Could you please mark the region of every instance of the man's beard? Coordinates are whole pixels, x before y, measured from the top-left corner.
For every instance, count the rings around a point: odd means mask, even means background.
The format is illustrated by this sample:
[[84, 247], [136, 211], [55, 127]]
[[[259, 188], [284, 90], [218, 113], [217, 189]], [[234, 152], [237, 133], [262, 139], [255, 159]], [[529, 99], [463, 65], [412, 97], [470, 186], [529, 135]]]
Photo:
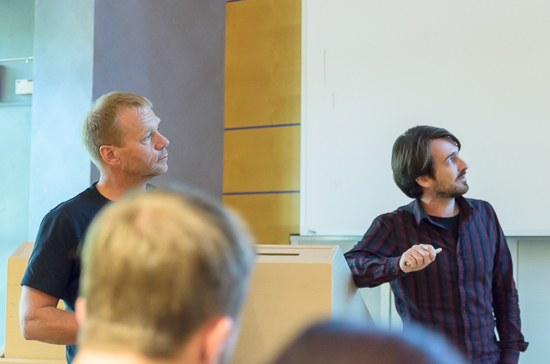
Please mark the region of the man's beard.
[[465, 175], [465, 173], [461, 173], [453, 185], [446, 183], [436, 182], [434, 186], [434, 191], [437, 198], [448, 199], [452, 199], [463, 195], [469, 191], [469, 187], [466, 181], [459, 181], [459, 179]]

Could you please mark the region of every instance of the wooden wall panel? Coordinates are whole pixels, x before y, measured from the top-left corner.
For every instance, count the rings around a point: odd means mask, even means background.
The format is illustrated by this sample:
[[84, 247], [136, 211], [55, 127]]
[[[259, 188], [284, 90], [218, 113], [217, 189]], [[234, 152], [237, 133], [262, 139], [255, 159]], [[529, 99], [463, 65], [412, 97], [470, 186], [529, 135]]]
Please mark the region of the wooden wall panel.
[[224, 204], [238, 212], [245, 221], [249, 224], [258, 244], [289, 244], [289, 235], [299, 233], [299, 202], [300, 198], [298, 193], [286, 193], [284, 194], [235, 195], [224, 195], [223, 200]]
[[224, 203], [238, 212], [247, 220], [259, 244], [289, 244], [289, 234], [299, 233], [300, 143], [301, 64], [301, 0], [245, 0], [226, 3], [226, 49], [224, 123], [224, 174], [223, 181]]
[[299, 163], [300, 143], [300, 127], [295, 125], [290, 127], [283, 127], [226, 131], [224, 141], [224, 178], [223, 189], [224, 193], [236, 192], [281, 191], [300, 190], [300, 167]]
[[299, 123], [300, 119], [301, 55], [301, 0], [247, 0], [227, 4], [226, 35], [225, 112], [225, 128], [248, 126]]

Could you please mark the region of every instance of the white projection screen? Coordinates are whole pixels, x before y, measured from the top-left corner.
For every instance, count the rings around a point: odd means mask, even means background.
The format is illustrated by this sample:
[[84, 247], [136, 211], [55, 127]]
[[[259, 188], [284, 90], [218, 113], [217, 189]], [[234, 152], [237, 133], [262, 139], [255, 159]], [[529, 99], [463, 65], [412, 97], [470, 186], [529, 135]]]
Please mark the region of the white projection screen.
[[469, 163], [468, 178], [470, 190], [465, 197], [487, 200], [493, 205], [507, 236], [550, 236], [549, 188], [550, 170], [550, 1], [442, 0], [303, 0], [302, 57], [301, 235], [333, 236], [355, 236], [364, 234], [375, 217], [411, 201], [393, 183], [390, 161], [393, 143], [399, 135], [412, 126], [426, 124], [446, 128], [458, 137], [462, 144], [461, 156]]

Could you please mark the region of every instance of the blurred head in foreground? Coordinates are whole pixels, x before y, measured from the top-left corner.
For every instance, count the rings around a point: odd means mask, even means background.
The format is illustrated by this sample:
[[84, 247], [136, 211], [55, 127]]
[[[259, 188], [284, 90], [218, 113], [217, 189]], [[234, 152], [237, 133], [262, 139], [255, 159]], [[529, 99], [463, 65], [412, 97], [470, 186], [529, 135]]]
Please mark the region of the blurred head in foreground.
[[405, 332], [383, 331], [369, 326], [340, 322], [327, 322], [312, 326], [303, 333], [275, 360], [272, 364], [356, 364], [360, 363], [373, 364], [467, 364], [447, 343], [438, 337], [417, 328], [408, 328]]
[[240, 313], [248, 288], [249, 279], [255, 257], [255, 252], [248, 232], [231, 212], [206, 198], [193, 195], [155, 190], [124, 198], [105, 207], [92, 223], [86, 236], [82, 256], [82, 270], [80, 295], [76, 307], [79, 324], [79, 353], [74, 363], [98, 362], [163, 363], [224, 363], [230, 358], [238, 333]]

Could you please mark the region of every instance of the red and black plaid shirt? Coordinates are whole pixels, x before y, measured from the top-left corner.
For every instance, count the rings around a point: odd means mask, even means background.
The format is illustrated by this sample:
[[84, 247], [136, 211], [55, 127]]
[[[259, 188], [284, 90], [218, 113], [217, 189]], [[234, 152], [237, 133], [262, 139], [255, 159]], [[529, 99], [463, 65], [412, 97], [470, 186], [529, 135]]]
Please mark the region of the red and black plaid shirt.
[[[405, 326], [409, 323], [418, 323], [436, 332], [440, 332], [464, 354], [468, 360], [474, 363], [517, 363], [520, 351], [525, 351], [528, 344], [522, 335], [517, 291], [514, 284], [511, 256], [503, 233], [493, 208], [487, 202], [460, 197], [456, 199], [461, 211], [458, 242], [454, 239], [448, 230], [431, 220], [417, 200], [390, 213], [378, 216], [360, 242], [345, 255], [358, 287], [373, 287], [389, 281], [395, 296], [396, 306]], [[423, 270], [406, 274], [400, 270], [399, 259], [404, 252], [415, 244], [429, 244], [443, 249], [434, 261]], [[495, 336], [495, 324], [499, 335], [500, 341]]]

